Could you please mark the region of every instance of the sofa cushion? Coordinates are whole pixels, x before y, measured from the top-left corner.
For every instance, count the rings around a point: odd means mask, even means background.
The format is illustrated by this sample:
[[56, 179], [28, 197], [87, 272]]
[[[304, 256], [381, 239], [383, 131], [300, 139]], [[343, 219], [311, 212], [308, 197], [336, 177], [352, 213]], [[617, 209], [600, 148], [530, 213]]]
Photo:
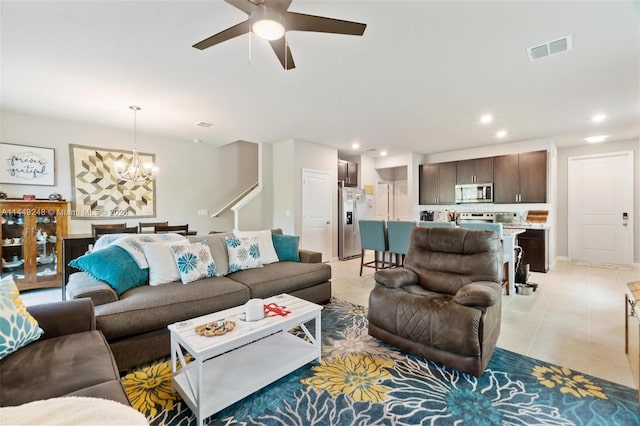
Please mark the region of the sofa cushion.
[[245, 285], [251, 290], [250, 298], [264, 298], [283, 293], [290, 293], [294, 291], [310, 287], [328, 281], [331, 277], [331, 268], [328, 264], [320, 263], [280, 262], [267, 265], [260, 269], [254, 269], [239, 271], [227, 276]]
[[213, 234], [200, 236], [189, 236], [188, 238], [190, 242], [206, 241], [209, 245], [210, 250], [220, 276], [224, 276], [229, 273], [228, 266], [228, 255], [225, 238], [228, 236], [233, 236], [233, 233], [217, 233]]
[[298, 249], [299, 243], [299, 238], [300, 237], [296, 236], [273, 234], [272, 239], [279, 261], [292, 261], [296, 262], [300, 261], [299, 253]]
[[[92, 387], [119, 379], [118, 370], [108, 345], [103, 336], [98, 330], [65, 335], [35, 342], [3, 359], [0, 369], [0, 401], [3, 406], [13, 406], [36, 400], [81, 393], [83, 389]], [[124, 392], [119, 384], [113, 383], [114, 388], [107, 387], [102, 390], [100, 397], [121, 400]]]
[[229, 256], [229, 273], [247, 269], [259, 268], [263, 266], [260, 260], [260, 251], [257, 237], [237, 237], [226, 237], [226, 243]]
[[28, 311], [19, 296], [19, 292], [11, 275], [0, 280], [0, 359], [1, 359], [34, 341], [40, 338], [44, 332], [39, 326], [38, 323]]
[[184, 245], [172, 246], [171, 251], [179, 272], [181, 281], [184, 285], [204, 278], [218, 276], [216, 265], [212, 257], [207, 241], [203, 241]]
[[96, 320], [96, 328], [102, 331], [109, 340], [165, 328], [169, 324], [240, 305], [246, 302], [249, 298], [249, 290], [246, 286], [225, 277], [204, 278], [185, 286], [179, 282], [166, 284], [159, 286], [143, 286], [132, 289], [121, 296], [118, 302], [95, 306]]
[[72, 260], [69, 265], [77, 269], [84, 271], [94, 278], [107, 283], [113, 288], [118, 296], [130, 289], [147, 283], [149, 275], [148, 269], [140, 269], [137, 263], [126, 250], [118, 246], [112, 245], [100, 250], [96, 250]]

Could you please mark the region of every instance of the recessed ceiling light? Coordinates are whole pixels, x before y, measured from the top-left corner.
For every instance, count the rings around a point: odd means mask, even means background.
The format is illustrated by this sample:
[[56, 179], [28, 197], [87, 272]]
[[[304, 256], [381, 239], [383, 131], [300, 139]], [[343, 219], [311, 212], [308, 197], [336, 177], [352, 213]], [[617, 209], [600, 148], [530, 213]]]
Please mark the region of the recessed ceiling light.
[[496, 133], [496, 137], [501, 138], [502, 138], [506, 137], [507, 133], [507, 131], [505, 130], [500, 130]]
[[200, 139], [194, 139], [191, 141], [195, 144], [197, 144], [201, 143], [201, 140]]
[[387, 151], [386, 150], [382, 150], [380, 153], [381, 156], [385, 156], [387, 155]]
[[486, 114], [482, 116], [481, 115], [480, 122], [483, 124], [488, 124], [492, 122], [493, 120], [493, 116], [490, 114]]
[[595, 123], [599, 123], [602, 122], [607, 118], [605, 114], [596, 114], [591, 117], [591, 121]]
[[352, 149], [356, 150], [360, 148], [360, 144], [358, 143], [354, 143], [351, 145]]
[[584, 139], [586, 142], [591, 143], [599, 143], [604, 141], [610, 136], [606, 135], [598, 135], [596, 136], [591, 136]]

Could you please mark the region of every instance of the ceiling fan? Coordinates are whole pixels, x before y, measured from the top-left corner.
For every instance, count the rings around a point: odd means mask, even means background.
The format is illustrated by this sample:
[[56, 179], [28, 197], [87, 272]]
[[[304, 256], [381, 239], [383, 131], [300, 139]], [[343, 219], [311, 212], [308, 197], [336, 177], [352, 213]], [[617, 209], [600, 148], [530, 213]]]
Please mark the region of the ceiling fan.
[[246, 33], [252, 32], [262, 38], [268, 40], [273, 50], [285, 69], [294, 69], [295, 65], [285, 35], [286, 31], [308, 31], [361, 36], [366, 28], [366, 24], [330, 18], [287, 11], [292, 0], [224, 0], [229, 4], [244, 12], [249, 16], [247, 20], [220, 32], [197, 43], [193, 47], [202, 50]]

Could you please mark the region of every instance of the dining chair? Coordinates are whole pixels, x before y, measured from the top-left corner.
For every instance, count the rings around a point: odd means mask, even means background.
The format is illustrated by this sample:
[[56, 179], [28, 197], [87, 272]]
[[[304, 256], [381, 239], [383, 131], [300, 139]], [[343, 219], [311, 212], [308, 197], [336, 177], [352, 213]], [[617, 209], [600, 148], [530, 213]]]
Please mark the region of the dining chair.
[[94, 241], [95, 240], [97, 241], [100, 236], [107, 234], [123, 234], [128, 233], [136, 234], [138, 231], [138, 227], [134, 226], [132, 227], [109, 227], [95, 226], [93, 230]]
[[[460, 227], [465, 229], [484, 230], [489, 230], [497, 232], [499, 236], [501, 241], [504, 241], [504, 231], [502, 223], [461, 223]], [[509, 276], [509, 263], [513, 258], [513, 253], [504, 253], [504, 280], [502, 284], [505, 287], [506, 295], [510, 295]]]
[[[388, 269], [391, 265], [391, 259], [388, 263], [385, 257], [389, 250], [385, 220], [360, 220], [359, 223], [361, 253], [360, 276], [362, 276], [363, 267], [368, 267], [375, 268], [376, 272], [379, 269]], [[374, 260], [369, 262], [364, 262], [365, 250], [374, 250]]]
[[456, 226], [455, 222], [442, 222], [424, 221], [420, 221], [418, 225], [421, 227], [454, 227]]
[[126, 223], [112, 223], [106, 224], [96, 223], [92, 223], [91, 226], [91, 233], [94, 237], [94, 239], [97, 239], [96, 234], [96, 229], [98, 228], [101, 230], [114, 228], [117, 229], [121, 229], [126, 227]]
[[155, 231], [155, 226], [168, 226], [168, 222], [166, 221], [164, 222], [139, 222], [138, 225], [138, 233], [154, 233]]
[[154, 228], [154, 233], [176, 233], [184, 236], [189, 235], [188, 224], [184, 225], [156, 225]]
[[395, 265], [399, 267], [403, 265], [405, 256], [407, 253], [409, 245], [411, 229], [416, 226], [416, 221], [387, 221], [388, 250], [391, 255], [395, 255]]

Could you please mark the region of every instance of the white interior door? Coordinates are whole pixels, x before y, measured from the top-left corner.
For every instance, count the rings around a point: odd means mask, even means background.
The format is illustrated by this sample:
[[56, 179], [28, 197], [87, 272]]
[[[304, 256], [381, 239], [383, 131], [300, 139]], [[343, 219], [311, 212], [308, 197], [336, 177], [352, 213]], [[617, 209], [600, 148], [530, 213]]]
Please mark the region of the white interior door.
[[378, 182], [376, 190], [376, 220], [386, 220], [384, 221], [392, 220], [393, 216], [393, 187], [391, 183], [385, 182]]
[[572, 260], [606, 264], [631, 264], [633, 260], [633, 152], [624, 152], [585, 157], [569, 158], [568, 171], [568, 230], [569, 256]]
[[321, 252], [323, 261], [327, 261], [331, 258], [332, 236], [331, 227], [332, 205], [332, 182], [330, 178], [331, 174], [327, 171], [319, 171], [303, 169], [302, 174], [302, 228], [300, 244], [301, 248]]
[[407, 181], [394, 181], [394, 193], [395, 215], [395, 220], [410, 221], [412, 216], [409, 199], [408, 189], [408, 185]]

